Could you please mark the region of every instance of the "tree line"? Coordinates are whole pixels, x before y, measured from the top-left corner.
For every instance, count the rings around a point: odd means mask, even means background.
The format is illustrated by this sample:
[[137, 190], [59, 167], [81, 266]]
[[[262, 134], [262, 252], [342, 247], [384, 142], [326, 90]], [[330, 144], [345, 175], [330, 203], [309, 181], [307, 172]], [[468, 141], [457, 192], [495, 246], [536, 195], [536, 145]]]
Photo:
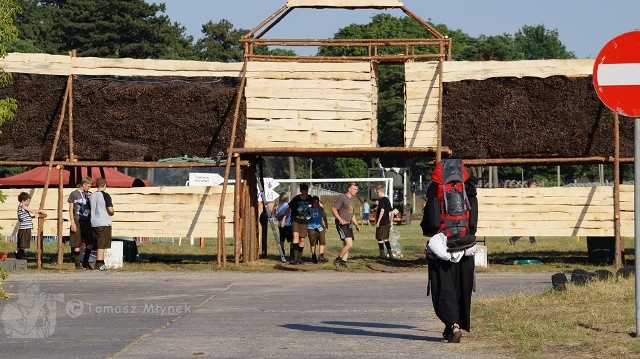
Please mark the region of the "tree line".
[[[238, 40], [250, 30], [237, 28], [225, 18], [217, 22], [210, 21], [202, 25], [200, 39], [186, 34], [185, 27], [169, 18], [164, 4], [152, 4], [142, 0], [0, 0], [0, 12], [14, 14], [10, 17], [3, 16], [0, 31], [0, 55], [12, 52], [67, 54], [71, 50], [77, 50], [77, 56], [90, 56], [112, 58], [141, 58], [227, 62], [243, 61], [243, 46]], [[451, 29], [444, 24], [428, 22], [441, 33], [452, 39], [452, 52], [455, 60], [479, 61], [497, 60], [570, 59], [576, 56], [560, 41], [558, 30], [548, 29], [543, 25], [526, 25], [513, 34], [471, 36], [460, 29]], [[403, 65], [383, 64], [379, 67], [378, 132], [379, 146], [403, 146], [404, 97], [403, 93], [404, 71]], [[370, 158], [313, 158], [312, 166], [307, 158], [296, 158], [290, 167], [285, 158], [266, 158], [266, 175], [278, 178], [291, 177], [290, 168], [295, 168], [295, 178], [367, 177], [367, 167], [372, 167]], [[377, 14], [366, 24], [351, 24], [334, 33], [334, 38], [428, 38], [433, 37], [415, 21], [407, 17], [395, 17], [389, 14]], [[523, 175], [552, 183], [556, 181], [556, 167], [532, 166], [528, 167], [516, 166], [499, 168], [500, 179], [520, 179]], [[598, 178], [598, 166], [563, 166], [563, 182], [572, 182], [576, 179], [593, 181]], [[393, 160], [382, 165], [411, 167], [415, 181], [420, 173], [426, 177], [430, 172], [430, 166], [425, 159]], [[348, 56], [363, 55], [364, 48], [319, 48], [318, 55]], [[15, 112], [15, 105], [10, 99], [0, 103], [0, 121]], [[275, 48], [258, 47], [255, 51], [260, 54], [295, 55], [294, 51]], [[383, 55], [405, 50], [387, 46], [378, 51]], [[434, 48], [425, 47], [415, 49], [420, 53], [436, 52]]]

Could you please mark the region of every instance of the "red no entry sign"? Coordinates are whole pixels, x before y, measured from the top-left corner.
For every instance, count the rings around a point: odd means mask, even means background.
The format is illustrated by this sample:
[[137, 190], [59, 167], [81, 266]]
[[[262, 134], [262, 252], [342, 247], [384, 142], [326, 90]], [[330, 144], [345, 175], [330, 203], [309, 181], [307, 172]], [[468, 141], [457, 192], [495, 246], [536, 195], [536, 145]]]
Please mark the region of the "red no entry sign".
[[596, 92], [603, 103], [612, 110], [622, 115], [630, 117], [640, 117], [640, 31], [632, 31], [620, 35], [612, 39], [602, 48], [595, 61], [593, 72], [593, 81]]

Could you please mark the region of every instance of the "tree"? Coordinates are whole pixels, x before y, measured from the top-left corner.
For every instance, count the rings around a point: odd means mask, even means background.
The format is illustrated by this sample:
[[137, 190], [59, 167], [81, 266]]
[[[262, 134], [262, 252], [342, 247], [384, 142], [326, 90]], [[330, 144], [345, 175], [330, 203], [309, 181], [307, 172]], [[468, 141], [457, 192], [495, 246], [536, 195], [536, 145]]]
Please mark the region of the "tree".
[[[199, 59], [203, 61], [234, 62], [238, 62], [243, 61], [244, 49], [243, 45], [240, 41], [241, 37], [249, 32], [249, 30], [243, 29], [235, 29], [233, 24], [226, 19], [222, 19], [217, 24], [210, 21], [202, 26], [203, 38], [197, 40], [195, 47]], [[269, 49], [265, 46], [255, 46], [254, 53], [260, 55], [273, 55], [290, 56], [295, 55], [295, 51], [284, 49]]]
[[198, 40], [195, 45], [196, 51], [200, 60], [205, 61], [232, 62], [239, 62], [243, 60], [243, 47], [239, 40], [248, 31], [241, 29], [235, 29], [232, 23], [225, 19], [221, 19], [217, 24], [210, 21], [202, 26], [202, 32], [205, 36]]
[[565, 46], [559, 39], [559, 35], [557, 30], [548, 30], [542, 25], [535, 26], [524, 26], [513, 35], [507, 34], [492, 36], [481, 35], [477, 38], [467, 38], [460, 51], [454, 54], [455, 60], [478, 61], [489, 61], [493, 60], [502, 61], [544, 59], [564, 59], [575, 58], [574, 53], [567, 51]]
[[53, 54], [67, 54], [69, 50], [77, 49], [78, 56], [149, 58], [168, 59], [194, 59], [193, 38], [185, 35], [185, 28], [176, 23], [172, 24], [167, 16], [162, 14], [165, 10], [164, 4], [150, 4], [142, 0], [47, 0], [43, 1], [27, 0], [15, 0], [26, 10], [16, 20], [21, 40], [14, 45], [15, 49], [37, 50]]
[[575, 58], [575, 54], [567, 50], [565, 45], [559, 39], [559, 34], [557, 30], [547, 30], [542, 24], [535, 26], [523, 26], [515, 35], [514, 42], [515, 46], [520, 53], [522, 59], [528, 60], [539, 59], [571, 59]]
[[[4, 58], [7, 54], [7, 45], [16, 39], [18, 34], [16, 26], [14, 24], [14, 19], [21, 9], [11, 0], [0, 0], [0, 58]], [[5, 120], [13, 118], [17, 107], [16, 101], [12, 98], [0, 99], [0, 133], [1, 131], [1, 127]], [[0, 69], [0, 85], [5, 86], [11, 82], [11, 77], [9, 73], [4, 72], [4, 70]]]
[[338, 176], [344, 178], [365, 178], [368, 176], [367, 165], [362, 159], [356, 158], [337, 158], [335, 161], [335, 166]]

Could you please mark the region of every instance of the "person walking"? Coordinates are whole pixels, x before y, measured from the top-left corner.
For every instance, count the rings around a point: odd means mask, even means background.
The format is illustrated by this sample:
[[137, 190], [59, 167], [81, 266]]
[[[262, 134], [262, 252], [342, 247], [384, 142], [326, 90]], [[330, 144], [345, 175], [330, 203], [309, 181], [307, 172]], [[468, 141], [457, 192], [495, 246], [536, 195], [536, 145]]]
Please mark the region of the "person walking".
[[105, 271], [107, 268], [104, 261], [105, 250], [111, 248], [112, 232], [112, 217], [114, 214], [114, 209], [111, 197], [106, 191], [107, 185], [105, 177], [96, 179], [97, 191], [90, 197], [91, 219], [91, 224], [97, 248], [96, 262], [95, 269]]
[[432, 173], [432, 180], [427, 190], [427, 199], [421, 224], [423, 235], [431, 237], [425, 247], [425, 255], [428, 260], [429, 283], [427, 287], [431, 292], [433, 307], [436, 315], [444, 325], [443, 338], [450, 343], [459, 343], [462, 336], [462, 330], [470, 331], [471, 309], [471, 298], [474, 285], [475, 271], [474, 257], [476, 248], [475, 243], [475, 236], [478, 221], [477, 178], [469, 175], [461, 159], [447, 159], [439, 162]]
[[[69, 194], [67, 201], [69, 205], [70, 229], [70, 245], [72, 249], [73, 257], [76, 269], [92, 269], [89, 263], [90, 256], [94, 245], [93, 236], [93, 231], [91, 225], [90, 204], [89, 199], [91, 195], [90, 191], [92, 183], [92, 177], [84, 177], [78, 186], [78, 188]], [[80, 250], [84, 241], [85, 247], [85, 251], [81, 264], [80, 262]]]
[[339, 237], [343, 242], [343, 246], [333, 263], [336, 267], [347, 268], [347, 263], [350, 250], [353, 244], [354, 238], [353, 230], [351, 226], [352, 222], [355, 226], [357, 231], [359, 232], [361, 228], [360, 227], [354, 211], [353, 198], [358, 193], [358, 185], [354, 182], [348, 183], [346, 192], [337, 198], [331, 210], [335, 218], [336, 227]]
[[304, 246], [304, 240], [308, 233], [309, 208], [311, 207], [311, 197], [308, 193], [309, 189], [308, 185], [304, 183], [300, 185], [300, 194], [295, 196], [289, 203], [289, 207], [285, 215], [291, 215], [292, 219], [293, 245], [293, 256], [291, 259], [290, 264], [303, 264], [301, 259]]

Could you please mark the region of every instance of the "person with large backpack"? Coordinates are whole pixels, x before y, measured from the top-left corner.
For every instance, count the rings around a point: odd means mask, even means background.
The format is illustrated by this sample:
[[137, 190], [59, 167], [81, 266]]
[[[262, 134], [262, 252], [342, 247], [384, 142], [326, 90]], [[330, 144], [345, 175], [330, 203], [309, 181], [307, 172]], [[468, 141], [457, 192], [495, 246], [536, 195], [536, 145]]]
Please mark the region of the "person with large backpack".
[[442, 335], [447, 342], [459, 343], [462, 336], [461, 330], [470, 331], [470, 318], [471, 296], [474, 287], [475, 265], [474, 259], [475, 249], [475, 236], [478, 218], [478, 206], [476, 189], [478, 182], [477, 178], [469, 175], [462, 160], [458, 159], [446, 159], [437, 163], [427, 190], [427, 199], [421, 224], [423, 235], [431, 237], [427, 244], [425, 251], [428, 261], [429, 282], [427, 290], [431, 292], [434, 310], [437, 317], [446, 325]]

